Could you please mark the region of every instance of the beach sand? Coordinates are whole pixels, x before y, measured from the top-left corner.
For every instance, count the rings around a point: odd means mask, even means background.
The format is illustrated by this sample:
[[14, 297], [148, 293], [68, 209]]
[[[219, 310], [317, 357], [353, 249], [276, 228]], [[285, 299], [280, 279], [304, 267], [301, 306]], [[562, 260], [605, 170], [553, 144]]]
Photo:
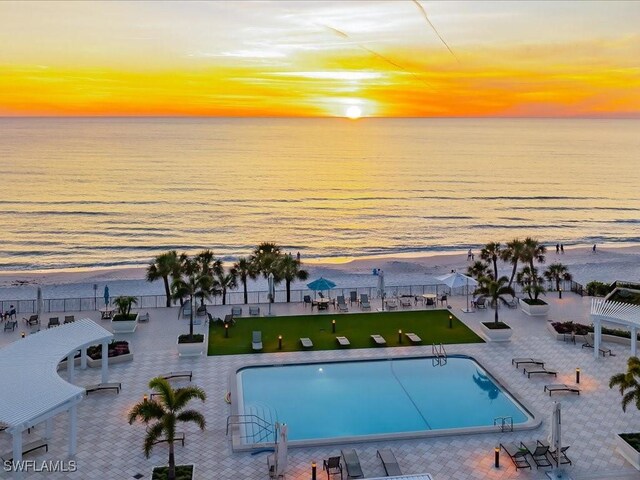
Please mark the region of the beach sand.
[[[44, 298], [52, 298], [101, 297], [105, 285], [109, 285], [111, 296], [125, 295], [147, 295], [164, 294], [162, 282], [148, 283], [145, 279], [146, 266], [123, 268], [51, 271], [0, 272], [0, 300], [33, 299], [36, 286], [42, 286]], [[438, 283], [433, 277], [449, 273], [453, 270], [465, 273], [469, 264], [466, 250], [462, 252], [435, 253], [423, 256], [395, 256], [362, 258], [349, 261], [317, 262], [303, 262], [311, 280], [322, 276], [335, 282], [339, 288], [375, 286], [378, 278], [371, 273], [374, 268], [384, 270], [386, 285], [424, 285]], [[565, 247], [565, 254], [556, 254], [554, 247], [547, 252], [546, 265], [559, 261], [568, 266], [574, 280], [584, 285], [590, 281], [597, 280], [609, 283], [616, 280], [640, 281], [640, 245], [624, 246], [613, 246], [601, 245], [593, 254], [591, 246]], [[261, 278], [250, 283], [249, 291], [266, 290], [266, 280]], [[510, 266], [500, 262], [501, 274], [510, 275]], [[292, 283], [292, 289], [304, 289], [306, 282]], [[479, 250], [474, 250], [475, 260], [479, 260]]]

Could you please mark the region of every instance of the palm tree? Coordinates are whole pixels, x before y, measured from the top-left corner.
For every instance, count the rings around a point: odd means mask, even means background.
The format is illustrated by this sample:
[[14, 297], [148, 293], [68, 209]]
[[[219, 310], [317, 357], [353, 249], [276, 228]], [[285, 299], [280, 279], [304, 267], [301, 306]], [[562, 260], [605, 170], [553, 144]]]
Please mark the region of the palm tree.
[[149, 265], [147, 269], [146, 278], [147, 281], [152, 282], [162, 278], [164, 284], [166, 299], [166, 306], [171, 307], [171, 295], [169, 277], [174, 275], [176, 268], [179, 264], [178, 256], [176, 250], [171, 250], [155, 257], [155, 258]]
[[176, 423], [181, 422], [191, 422], [196, 424], [201, 430], [205, 430], [206, 422], [204, 416], [199, 412], [189, 409], [185, 409], [186, 405], [193, 399], [200, 399], [204, 403], [206, 396], [204, 390], [196, 386], [190, 386], [179, 388], [174, 390], [167, 380], [157, 376], [149, 382], [149, 387], [159, 393], [158, 398], [150, 400], [146, 399], [133, 406], [128, 415], [129, 424], [133, 424], [137, 419], [146, 424], [153, 422], [148, 428], [144, 443], [144, 456], [149, 457], [155, 443], [163, 436], [167, 439], [169, 454], [168, 479], [172, 480], [176, 479], [174, 451], [174, 440], [176, 433]]
[[184, 275], [173, 280], [172, 288], [174, 299], [182, 299], [188, 296], [192, 306], [190, 310], [190, 320], [189, 339], [193, 341], [193, 312], [194, 298], [201, 298], [202, 300], [210, 298], [210, 292], [212, 285], [212, 277], [208, 274], [202, 272], [198, 263], [188, 258], [184, 262]]
[[613, 388], [615, 386], [619, 386], [619, 391], [622, 396], [622, 408], [625, 412], [628, 405], [633, 402], [638, 410], [640, 410], [640, 385], [638, 381], [640, 378], [640, 358], [633, 356], [627, 360], [627, 372], [616, 374], [611, 377], [609, 383], [609, 388]]
[[493, 265], [493, 278], [498, 278], [498, 272], [497, 261], [502, 256], [501, 246], [499, 242], [491, 242], [481, 249], [480, 258], [488, 263], [491, 262]]
[[228, 289], [233, 289], [237, 287], [237, 278], [234, 270], [232, 268], [227, 274], [222, 270], [217, 272], [213, 282], [213, 289], [222, 294], [222, 304], [226, 306], [226, 294]]
[[129, 317], [131, 311], [132, 305], [137, 304], [137, 298], [132, 296], [119, 296], [113, 300], [113, 304], [118, 307], [118, 315], [123, 316], [125, 320]]
[[538, 270], [534, 266], [533, 270], [527, 264], [516, 276], [516, 280], [523, 288], [523, 292], [527, 294], [531, 300], [537, 300], [540, 294], [545, 294], [545, 289], [543, 285], [543, 278], [538, 275]]
[[506, 248], [502, 250], [501, 257], [503, 261], [511, 263], [513, 267], [511, 275], [509, 281], [508, 286], [511, 287], [515, 278], [517, 270], [519, 260], [521, 259], [523, 254], [524, 244], [521, 240], [515, 239], [506, 244]]
[[278, 259], [275, 266], [280, 278], [284, 279], [286, 286], [286, 290], [287, 302], [290, 303], [290, 292], [291, 282], [297, 280], [305, 281], [309, 275], [308, 271], [301, 269], [301, 262], [299, 261], [290, 254], [286, 254]]
[[211, 250], [206, 249], [200, 252], [196, 255], [194, 260], [199, 266], [200, 270], [204, 273], [208, 274], [213, 277], [215, 275], [223, 269], [222, 262], [220, 259], [217, 259]]
[[269, 274], [273, 273], [276, 284], [282, 280], [278, 276], [274, 264], [281, 255], [280, 248], [277, 244], [270, 242], [263, 242], [255, 248], [251, 257], [252, 261], [256, 267], [257, 271], [262, 274], [265, 279], [268, 278]]
[[556, 290], [560, 291], [560, 282], [564, 280], [565, 281], [572, 281], [572, 275], [568, 272], [568, 267], [560, 263], [552, 263], [547, 269], [544, 273], [544, 277], [549, 281], [555, 282]]
[[243, 285], [244, 303], [247, 304], [248, 302], [248, 292], [247, 287], [248, 279], [255, 279], [258, 273], [255, 266], [252, 262], [250, 258], [246, 257], [242, 257], [233, 265], [232, 269], [238, 279], [239, 278]]
[[508, 279], [505, 275], [496, 280], [488, 277], [481, 279], [476, 292], [486, 296], [491, 299], [491, 304], [495, 309], [495, 324], [499, 323], [498, 307], [500, 302], [506, 305], [510, 302], [503, 295], [510, 295], [513, 297], [515, 294], [514, 290], [508, 285]]
[[467, 271], [467, 275], [479, 280], [486, 277], [492, 277], [492, 273], [489, 270], [489, 266], [485, 263], [481, 261], [476, 261], [468, 267]]
[[537, 271], [534, 266], [534, 262], [544, 263], [545, 259], [546, 247], [531, 237], [527, 237], [523, 243], [523, 248], [520, 260], [527, 264], [529, 267], [529, 280], [531, 284], [530, 292], [533, 292], [534, 296], [533, 299], [537, 300], [540, 293], [544, 292], [539, 290], [540, 285], [542, 282], [542, 278], [537, 275]]

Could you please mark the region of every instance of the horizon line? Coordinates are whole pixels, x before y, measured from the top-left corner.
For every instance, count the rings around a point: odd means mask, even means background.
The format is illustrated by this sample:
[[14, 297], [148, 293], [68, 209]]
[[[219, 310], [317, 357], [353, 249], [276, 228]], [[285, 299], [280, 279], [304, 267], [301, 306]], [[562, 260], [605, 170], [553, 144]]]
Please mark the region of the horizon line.
[[352, 121], [371, 120], [416, 119], [457, 119], [461, 120], [468, 119], [533, 119], [558, 120], [640, 120], [640, 112], [634, 115], [612, 116], [585, 115], [567, 116], [523, 116], [519, 115], [509, 116], [387, 116], [364, 116], [354, 119], [339, 115], [331, 116], [312, 116], [306, 115], [302, 116], [290, 115], [196, 115], [147, 115], [143, 114], [129, 115], [16, 115], [0, 115], [0, 119], [122, 119], [126, 118], [133, 119], [139, 119], [143, 118], [154, 119], [274, 119], [340, 119]]

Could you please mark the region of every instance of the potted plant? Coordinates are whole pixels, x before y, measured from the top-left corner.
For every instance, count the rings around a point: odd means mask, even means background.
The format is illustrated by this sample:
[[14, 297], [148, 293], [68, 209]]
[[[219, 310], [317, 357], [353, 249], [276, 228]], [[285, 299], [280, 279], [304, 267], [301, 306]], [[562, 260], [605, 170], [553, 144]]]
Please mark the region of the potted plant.
[[[133, 360], [133, 354], [130, 350], [129, 342], [125, 341], [117, 341], [113, 340], [108, 346], [108, 361], [109, 365], [127, 362]], [[99, 368], [102, 364], [102, 345], [94, 345], [87, 348], [87, 365], [91, 368]]]
[[149, 387], [159, 394], [157, 398], [151, 399], [145, 399], [134, 406], [129, 413], [129, 423], [133, 424], [137, 419], [148, 425], [144, 445], [144, 454], [148, 459], [155, 443], [166, 442], [169, 447], [169, 455], [168, 466], [152, 468], [152, 480], [175, 480], [179, 471], [181, 478], [194, 479], [194, 465], [175, 465], [174, 446], [176, 435], [176, 423], [181, 422], [191, 422], [196, 424], [201, 430], [205, 430], [206, 422], [204, 416], [199, 412], [185, 408], [189, 401], [196, 398], [205, 401], [207, 396], [200, 387], [190, 386], [174, 389], [167, 380], [157, 376], [149, 382]]
[[[188, 297], [192, 305], [194, 305], [194, 298], [209, 299], [213, 283], [212, 278], [207, 269], [203, 268], [200, 262], [185, 257], [183, 265], [183, 275], [174, 279], [172, 286], [174, 299], [181, 299]], [[177, 345], [179, 356], [195, 356], [202, 355], [205, 350], [205, 334], [193, 334], [193, 308], [190, 310], [189, 335], [180, 335], [177, 340]]]
[[138, 313], [131, 313], [132, 305], [137, 304], [137, 299], [132, 296], [121, 296], [114, 299], [113, 303], [117, 308], [117, 312], [111, 320], [111, 324], [113, 333], [133, 333], [136, 329], [138, 321]]
[[504, 296], [509, 295], [514, 296], [514, 290], [508, 286], [508, 279], [505, 275], [496, 280], [491, 277], [485, 277], [481, 278], [476, 293], [479, 293], [489, 298], [492, 306], [495, 310], [494, 322], [481, 322], [480, 326], [486, 338], [492, 341], [508, 341], [512, 335], [512, 329], [505, 323], [499, 321], [499, 303], [506, 305], [510, 302]]
[[[609, 384], [610, 389], [617, 386], [622, 397], [621, 405], [624, 412], [629, 404], [633, 403], [639, 411], [640, 409], [640, 359], [637, 357], [629, 357], [627, 364], [627, 371], [613, 375], [610, 379]], [[640, 432], [633, 432], [631, 433], [623, 433], [616, 435], [617, 445], [618, 452], [633, 465], [636, 469], [640, 470]]]
[[524, 240], [520, 258], [525, 265], [522, 270], [517, 276], [517, 283], [523, 287], [523, 292], [527, 294], [528, 298], [520, 299], [520, 305], [523, 312], [531, 316], [543, 316], [547, 314], [549, 309], [549, 305], [538, 297], [545, 292], [543, 277], [539, 276], [537, 268], [534, 267], [534, 262], [544, 263], [545, 259], [546, 248], [533, 238], [529, 237]]

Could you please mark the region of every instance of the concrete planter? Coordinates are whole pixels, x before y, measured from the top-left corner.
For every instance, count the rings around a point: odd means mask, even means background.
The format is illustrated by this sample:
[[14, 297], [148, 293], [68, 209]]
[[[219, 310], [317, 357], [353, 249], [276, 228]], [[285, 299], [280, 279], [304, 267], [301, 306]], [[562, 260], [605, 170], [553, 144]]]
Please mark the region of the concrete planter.
[[[621, 345], [630, 346], [631, 344], [631, 339], [629, 338], [605, 334], [602, 334], [601, 337], [603, 343], [613, 343]], [[561, 341], [565, 340], [565, 337], [569, 337], [571, 335], [569, 333], [565, 334], [558, 333], [552, 325], [550, 321], [547, 324], [547, 329], [554, 339]], [[593, 333], [588, 333], [587, 336], [593, 344], [594, 337]], [[582, 337], [578, 335], [576, 341], [582, 341]], [[640, 341], [637, 341], [638, 352], [640, 350]]]
[[549, 304], [546, 303], [542, 305], [530, 305], [522, 299], [519, 300], [521, 309], [524, 313], [530, 316], [546, 316], [549, 310]]
[[509, 341], [514, 331], [510, 328], [500, 329], [492, 329], [488, 328], [485, 324], [481, 322], [480, 325], [483, 334], [488, 341], [495, 342], [504, 342]]
[[616, 435], [616, 450], [632, 465], [637, 469], [640, 470], [640, 452], [639, 452], [625, 441], [620, 435]]
[[180, 357], [188, 357], [199, 356], [204, 355], [207, 341], [207, 339], [205, 335], [202, 342], [188, 343], [177, 343], [178, 353]]
[[[111, 365], [123, 363], [128, 362], [133, 360], [133, 354], [131, 351], [130, 353], [116, 356], [108, 358], [108, 364]], [[102, 359], [98, 359], [94, 360], [87, 356], [87, 366], [91, 368], [100, 368], [102, 365]]]
[[[196, 465], [194, 464], [182, 464], [180, 465], [176, 465], [176, 467], [181, 466], [192, 466], [192, 473], [191, 478], [192, 480], [196, 478]], [[151, 475], [150, 478], [153, 479], [153, 474], [156, 468], [163, 468], [168, 466], [166, 465], [162, 465], [160, 466], [154, 466], [151, 471]]]
[[137, 312], [134, 320], [111, 320], [112, 333], [131, 333], [135, 332], [138, 323], [139, 313]]

